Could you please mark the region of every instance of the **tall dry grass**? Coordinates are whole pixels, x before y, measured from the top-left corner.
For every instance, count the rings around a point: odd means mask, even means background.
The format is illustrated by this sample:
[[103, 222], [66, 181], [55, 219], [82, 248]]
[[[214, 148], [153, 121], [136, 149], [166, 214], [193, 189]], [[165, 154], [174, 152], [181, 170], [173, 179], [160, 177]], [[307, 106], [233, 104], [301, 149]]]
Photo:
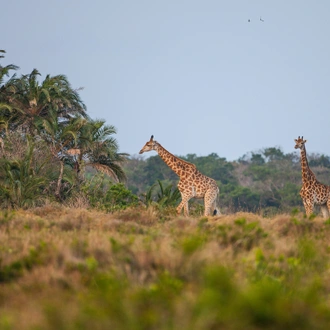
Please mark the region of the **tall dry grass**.
[[330, 223], [318, 217], [312, 220], [304, 218], [302, 214], [294, 215], [283, 214], [268, 219], [252, 213], [240, 213], [209, 218], [201, 217], [187, 218], [167, 215], [164, 221], [154, 209], [136, 208], [113, 214], [49, 205], [25, 211], [5, 212], [0, 213], [0, 329], [231, 329], [312, 329], [324, 329], [330, 325], [329, 283]]

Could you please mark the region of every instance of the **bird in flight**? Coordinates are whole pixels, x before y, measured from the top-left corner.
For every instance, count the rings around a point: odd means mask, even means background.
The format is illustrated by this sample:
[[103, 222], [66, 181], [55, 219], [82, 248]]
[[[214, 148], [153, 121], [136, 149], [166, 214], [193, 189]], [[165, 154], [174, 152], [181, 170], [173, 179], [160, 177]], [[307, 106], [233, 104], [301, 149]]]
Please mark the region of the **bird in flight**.
[[260, 17], [260, 21], [263, 22], [265, 21]]

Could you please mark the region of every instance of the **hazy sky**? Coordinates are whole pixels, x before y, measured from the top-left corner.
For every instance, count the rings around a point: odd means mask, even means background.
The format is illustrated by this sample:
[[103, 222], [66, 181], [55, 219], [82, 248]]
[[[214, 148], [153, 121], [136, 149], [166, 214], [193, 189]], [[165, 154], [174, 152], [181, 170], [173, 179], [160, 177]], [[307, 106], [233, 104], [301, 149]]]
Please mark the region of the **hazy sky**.
[[251, 151], [255, 152], [261, 148], [279, 146], [285, 153], [294, 151], [294, 138], [301, 134], [308, 140], [307, 151], [330, 155], [330, 18], [330, 0], [324, 0], [226, 0], [189, 0], [147, 0], [55, 0], [15, 0], [1, 2], [1, 21], [0, 48], [7, 52], [3, 65], [13, 63], [20, 67], [19, 74], [28, 74], [36, 67], [43, 75], [65, 74], [74, 88], [84, 87], [81, 96], [87, 106], [89, 115], [95, 119], [105, 119], [107, 123], [116, 126], [120, 151], [136, 155], [151, 135], [169, 151], [178, 155], [193, 153], [203, 157], [213, 152], [232, 161]]

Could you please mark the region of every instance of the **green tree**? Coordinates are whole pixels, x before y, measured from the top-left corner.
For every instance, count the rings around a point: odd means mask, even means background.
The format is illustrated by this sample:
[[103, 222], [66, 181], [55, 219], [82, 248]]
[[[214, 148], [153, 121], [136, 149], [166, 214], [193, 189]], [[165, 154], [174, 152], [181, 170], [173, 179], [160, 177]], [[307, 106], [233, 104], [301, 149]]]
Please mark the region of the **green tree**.
[[59, 172], [58, 174], [55, 192], [55, 196], [60, 200], [62, 199], [61, 191], [64, 174], [65, 164], [71, 165], [70, 162], [70, 157], [72, 157], [72, 153], [68, 155], [68, 151], [73, 149], [78, 144], [79, 136], [79, 132], [82, 127], [88, 123], [87, 119], [80, 117], [76, 117], [70, 118], [66, 120], [60, 120], [56, 117], [56, 113], [52, 112], [53, 117], [44, 118], [42, 121], [42, 127], [43, 127], [41, 135], [42, 139], [48, 144], [49, 148], [55, 162], [59, 164]]
[[276, 160], [280, 160], [284, 158], [285, 156], [281, 149], [280, 148], [272, 147], [270, 148], [265, 148], [263, 152], [264, 156], [270, 161]]
[[10, 105], [10, 109], [6, 109], [2, 114], [8, 121], [11, 129], [17, 129], [17, 127], [22, 127], [23, 131], [33, 135], [39, 134], [43, 128], [42, 124], [44, 119], [51, 117], [53, 118], [55, 113], [58, 118], [68, 118], [78, 115], [87, 118], [86, 109], [85, 105], [81, 100], [78, 91], [73, 89], [67, 79], [64, 75], [51, 76], [49, 74], [40, 84], [38, 80], [40, 73], [35, 69], [29, 74], [23, 75], [19, 78], [14, 77], [7, 82], [4, 86], [3, 100]]
[[118, 144], [116, 140], [113, 136], [116, 132], [114, 126], [106, 125], [104, 121], [100, 120], [90, 120], [80, 117], [76, 117], [65, 120], [59, 120], [54, 113], [54, 118], [43, 119], [43, 139], [49, 143], [53, 155], [60, 167], [55, 194], [61, 200], [61, 189], [64, 173], [65, 165], [70, 166], [78, 174], [84, 169], [90, 167], [109, 176], [116, 182], [124, 181], [126, 177], [125, 173], [121, 165], [127, 160], [128, 153], [118, 153]]
[[314, 167], [316, 167], [317, 166], [330, 168], [330, 157], [325, 155], [311, 154], [313, 155], [309, 155], [309, 166]]
[[288, 210], [294, 208], [292, 207], [302, 206], [302, 202], [301, 198], [299, 194], [300, 188], [301, 187], [291, 182], [287, 182], [283, 188], [283, 189], [279, 190], [279, 196], [280, 194], [282, 208]]
[[259, 165], [263, 165], [265, 162], [265, 160], [261, 154], [257, 154], [253, 153], [252, 154], [251, 160], [252, 164]]
[[[13, 70], [17, 70], [19, 67], [15, 65], [11, 64], [6, 66], [2, 66], [0, 63], [0, 95], [4, 92], [5, 86], [5, 77], [9, 77], [9, 72]], [[3, 50], [0, 50], [0, 54], [4, 54], [7, 53]], [[4, 58], [4, 55], [0, 55], [0, 59]]]
[[[254, 212], [260, 208], [260, 195], [257, 193], [246, 187], [236, 186], [237, 187], [232, 187], [227, 198], [229, 197], [231, 200], [229, 204], [233, 209], [235, 211], [247, 211]], [[225, 190], [221, 193], [220, 197], [222, 198], [226, 192], [226, 190]]]
[[[0, 65], [0, 129], [3, 128], [8, 129], [9, 116], [7, 115], [11, 112], [12, 108], [7, 98], [8, 90], [5, 83], [5, 78], [10, 76], [9, 75], [10, 71], [17, 70], [18, 66], [11, 64], [10, 65], [4, 66]], [[0, 50], [0, 54], [4, 54], [5, 52], [4, 50]], [[3, 56], [5, 55], [0, 55], [0, 59], [5, 57]]]
[[109, 189], [107, 191], [105, 195], [105, 200], [104, 205], [108, 211], [112, 211], [124, 209], [130, 206], [136, 206], [138, 203], [138, 197], [135, 195], [129, 190], [121, 183], [116, 183], [118, 184], [111, 185]]
[[106, 174], [117, 182], [124, 181], [126, 180], [126, 175], [121, 165], [126, 162], [129, 155], [126, 153], [119, 153], [118, 151], [119, 147], [117, 141], [113, 136], [116, 132], [115, 126], [109, 125], [105, 125], [105, 121], [101, 120], [89, 120], [87, 124], [81, 127], [79, 138], [75, 147], [79, 150], [77, 159], [78, 165], [84, 160], [85, 167], [91, 167], [98, 171]]
[[191, 154], [186, 157], [181, 157], [184, 159], [196, 165], [199, 171], [205, 175], [210, 177], [224, 184], [232, 183], [237, 182], [233, 175], [234, 165], [226, 161], [226, 158], [221, 158], [215, 153], [211, 153], [210, 155], [206, 156], [197, 157], [195, 154]]
[[142, 178], [141, 178], [146, 186], [150, 186], [155, 182], [158, 180], [169, 180], [173, 182], [177, 182], [178, 181], [178, 177], [175, 172], [171, 170], [171, 168], [167, 166], [165, 162], [157, 155], [158, 156], [152, 156], [148, 158], [147, 159], [145, 163], [144, 172]]

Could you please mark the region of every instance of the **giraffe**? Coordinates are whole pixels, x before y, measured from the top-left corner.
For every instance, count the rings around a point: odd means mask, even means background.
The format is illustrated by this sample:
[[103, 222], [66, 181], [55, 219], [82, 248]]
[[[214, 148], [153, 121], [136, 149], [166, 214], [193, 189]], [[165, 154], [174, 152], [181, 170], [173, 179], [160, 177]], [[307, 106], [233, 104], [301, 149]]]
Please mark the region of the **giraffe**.
[[295, 149], [300, 149], [301, 156], [302, 180], [302, 187], [300, 191], [300, 195], [303, 201], [307, 216], [309, 216], [313, 213], [314, 205], [320, 205], [322, 213], [324, 218], [329, 218], [330, 202], [330, 186], [325, 185], [321, 183], [317, 180], [315, 175], [309, 167], [306, 155], [306, 150], [305, 146], [306, 140], [299, 136], [298, 139], [295, 139]]
[[178, 184], [178, 188], [181, 194], [182, 199], [177, 208], [177, 213], [180, 214], [183, 207], [184, 209], [184, 215], [189, 216], [188, 202], [192, 197], [200, 198], [204, 198], [204, 215], [209, 216], [213, 211], [213, 215], [220, 213], [218, 208], [216, 206], [216, 201], [219, 191], [216, 181], [206, 176], [199, 172], [194, 164], [185, 161], [175, 156], [169, 152], [156, 141], [153, 139], [153, 134], [150, 139], [139, 152], [139, 154], [153, 150], [155, 150], [167, 165], [178, 175], [180, 179]]

